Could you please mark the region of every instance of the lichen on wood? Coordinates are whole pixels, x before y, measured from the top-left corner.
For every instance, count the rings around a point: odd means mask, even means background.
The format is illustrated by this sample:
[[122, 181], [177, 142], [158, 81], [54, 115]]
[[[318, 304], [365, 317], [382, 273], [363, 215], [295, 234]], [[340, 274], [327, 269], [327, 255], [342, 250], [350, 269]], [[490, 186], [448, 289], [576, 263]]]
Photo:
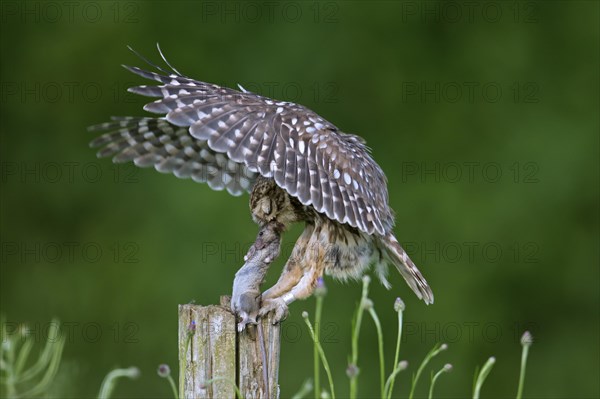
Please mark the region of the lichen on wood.
[[[235, 317], [231, 312], [228, 298], [223, 298], [220, 305], [201, 306], [190, 304], [179, 305], [179, 348], [180, 370], [180, 396], [186, 398], [235, 398], [235, 385], [239, 388], [242, 398], [268, 398], [275, 399], [279, 398], [278, 372], [280, 349], [280, 325], [273, 325], [270, 316], [260, 320], [262, 334], [255, 334], [254, 327], [238, 333]], [[261, 351], [261, 342], [265, 352]]]

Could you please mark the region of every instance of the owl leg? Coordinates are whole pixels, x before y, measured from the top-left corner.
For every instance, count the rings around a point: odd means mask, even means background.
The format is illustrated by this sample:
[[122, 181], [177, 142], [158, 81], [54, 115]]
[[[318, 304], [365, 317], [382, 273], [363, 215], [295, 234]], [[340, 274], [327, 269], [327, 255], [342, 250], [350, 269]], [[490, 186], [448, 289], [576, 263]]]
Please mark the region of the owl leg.
[[302, 277], [302, 269], [293, 259], [289, 259], [283, 271], [276, 284], [274, 285], [263, 293], [262, 296], [263, 301], [266, 300], [278, 297], [289, 291], [299, 282]]
[[308, 273], [303, 275], [297, 283], [288, 291], [277, 297], [273, 297], [265, 299], [263, 297], [262, 306], [258, 313], [259, 316], [263, 316], [271, 312], [274, 312], [273, 322], [278, 323], [287, 317], [288, 311], [288, 305], [298, 299], [304, 299], [309, 297], [314, 291], [317, 284], [317, 279], [323, 275], [323, 271], [313, 267]]
[[[288, 305], [296, 300], [308, 298], [314, 292], [318, 278], [322, 276], [323, 270], [319, 268], [312, 268], [309, 270], [304, 270], [298, 265], [294, 274], [288, 273], [282, 276], [285, 280], [285, 285], [277, 286], [279, 296], [275, 296], [263, 297], [262, 305], [259, 311], [259, 316], [263, 316], [274, 311], [274, 323], [284, 320], [288, 313]], [[285, 292], [284, 288], [289, 288]]]
[[260, 317], [274, 311], [274, 323], [280, 322], [287, 317], [288, 311], [288, 305], [292, 301], [286, 302], [290, 297], [290, 293], [297, 284], [302, 280], [303, 270], [299, 263], [295, 259], [293, 255], [288, 261], [277, 283], [272, 287], [263, 293], [262, 298], [261, 307], [258, 313]]

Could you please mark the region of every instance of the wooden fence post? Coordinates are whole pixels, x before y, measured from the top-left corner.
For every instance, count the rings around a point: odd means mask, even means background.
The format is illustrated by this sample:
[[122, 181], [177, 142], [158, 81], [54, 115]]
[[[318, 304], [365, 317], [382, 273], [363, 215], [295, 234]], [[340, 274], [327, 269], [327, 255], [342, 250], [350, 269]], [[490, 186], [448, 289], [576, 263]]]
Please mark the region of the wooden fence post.
[[249, 326], [249, 330], [238, 333], [234, 315], [230, 312], [229, 297], [222, 297], [220, 305], [202, 306], [189, 304], [179, 305], [179, 390], [181, 398], [236, 398], [235, 385], [239, 388], [242, 398], [279, 399], [278, 375], [280, 348], [280, 325], [273, 325], [270, 317], [260, 320], [262, 331], [254, 326]]

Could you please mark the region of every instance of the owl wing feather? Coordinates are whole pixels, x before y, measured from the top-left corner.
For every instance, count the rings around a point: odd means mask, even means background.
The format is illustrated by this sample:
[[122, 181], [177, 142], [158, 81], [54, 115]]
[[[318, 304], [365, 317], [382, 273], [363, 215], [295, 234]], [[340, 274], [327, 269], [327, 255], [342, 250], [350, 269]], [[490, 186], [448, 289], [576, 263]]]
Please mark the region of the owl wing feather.
[[374, 234], [388, 261], [396, 266], [415, 293], [427, 303], [433, 303], [433, 295], [426, 281], [393, 235], [394, 216], [388, 204], [387, 182], [384, 173], [371, 156], [364, 140], [358, 136], [343, 133], [335, 126], [306, 107], [294, 103], [274, 100], [252, 93], [232, 89], [188, 78], [173, 69], [174, 74], [157, 67], [161, 73], [125, 66], [128, 70], [145, 78], [159, 82], [156, 86], [143, 85], [129, 88], [130, 92], [159, 99], [144, 105], [146, 111], [165, 115], [159, 118], [143, 117], [113, 117], [112, 121], [90, 127], [91, 131], [104, 133], [89, 144], [93, 147], [100, 147], [98, 157], [112, 157], [115, 162], [133, 161], [139, 167], [154, 166], [157, 171], [207, 183], [214, 190], [226, 190], [235, 196], [250, 191], [258, 175], [273, 179], [278, 185], [305, 205], [310, 206], [330, 219], [356, 228], [370, 235]]
[[[368, 148], [360, 137], [342, 132], [335, 126], [304, 106], [289, 102], [277, 101], [252, 93], [239, 91], [191, 79], [179, 74], [161, 74], [134, 67], [124, 66], [130, 71], [145, 78], [160, 82], [155, 86], [145, 85], [128, 88], [130, 92], [158, 99], [143, 106], [146, 111], [163, 114], [164, 118], [133, 118], [96, 126], [94, 130], [117, 130], [105, 134], [91, 144], [95, 146], [109, 145], [98, 154], [102, 156], [116, 155], [115, 161], [131, 160], [143, 166], [155, 165], [158, 170], [178, 174], [182, 177], [196, 176], [199, 169], [210, 168], [209, 160], [223, 154], [227, 160], [242, 166], [245, 179], [242, 185], [219, 184], [213, 178], [211, 187], [218, 189], [227, 188], [231, 193], [240, 194], [239, 188], [251, 190], [247, 183], [252, 183], [258, 173], [273, 180], [304, 205], [311, 206], [331, 219], [357, 228], [369, 234], [377, 233], [383, 235], [393, 228], [393, 216], [388, 204], [388, 195], [385, 175], [370, 155]], [[202, 150], [211, 157], [203, 158], [193, 154]], [[231, 179], [238, 180], [234, 174], [223, 173]]]
[[161, 173], [171, 173], [180, 178], [191, 178], [195, 181], [206, 183], [214, 190], [221, 190], [225, 189], [234, 196], [238, 196], [250, 190], [258, 174], [249, 170], [243, 165], [228, 160], [225, 155], [211, 149], [207, 142], [194, 139], [185, 128], [175, 126], [163, 119], [143, 117], [113, 117], [111, 122], [91, 126], [89, 130], [95, 132], [101, 131], [106, 132], [92, 141], [89, 145], [94, 148], [101, 148], [98, 152], [98, 157], [113, 157], [114, 163], [120, 163], [132, 161], [139, 167], [153, 167]]

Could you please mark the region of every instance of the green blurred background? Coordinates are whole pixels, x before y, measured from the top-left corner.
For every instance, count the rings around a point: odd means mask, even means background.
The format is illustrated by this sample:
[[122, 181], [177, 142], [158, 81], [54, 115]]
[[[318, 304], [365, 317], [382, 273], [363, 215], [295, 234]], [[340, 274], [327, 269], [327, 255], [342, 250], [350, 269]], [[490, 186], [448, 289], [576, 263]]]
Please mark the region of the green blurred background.
[[[235, 198], [192, 182], [95, 159], [86, 127], [115, 115], [143, 115], [144, 98], [125, 93], [126, 86], [146, 83], [118, 66], [123, 63], [143, 66], [126, 45], [157, 61], [156, 41], [176, 68], [194, 78], [235, 87], [236, 83], [261, 94], [303, 103], [344, 130], [365, 137], [389, 179], [390, 203], [397, 213], [396, 233], [433, 287], [437, 302], [429, 307], [418, 301], [396, 273], [391, 273], [392, 291], [387, 291], [374, 280], [371, 295], [385, 328], [389, 369], [396, 328], [393, 300], [400, 295], [407, 305], [402, 359], [408, 359], [412, 370], [435, 342], [448, 342], [450, 347], [432, 366], [453, 363], [454, 371], [439, 382], [438, 397], [468, 397], [475, 367], [494, 354], [498, 361], [483, 390], [487, 398], [511, 397], [516, 393], [521, 333], [528, 328], [534, 336], [525, 390], [527, 397], [599, 398], [599, 279], [598, 216], [599, 4], [593, 1], [512, 2], [393, 2], [389, 1], [307, 2], [82, 2], [2, 1], [1, 30], [1, 309], [10, 324], [25, 322], [43, 338], [44, 327], [56, 315], [71, 332], [54, 393], [60, 397], [94, 397], [105, 374], [113, 367], [135, 365], [143, 371], [140, 380], [121, 382], [116, 393], [124, 397], [170, 397], [168, 386], [155, 372], [158, 363], [177, 364], [177, 304], [191, 302], [211, 304], [230, 291], [233, 277], [257, 231], [249, 216], [247, 197]], [[340, 283], [327, 278], [324, 337], [340, 398], [348, 394], [345, 372], [349, 350], [350, 318], [360, 294], [360, 283]], [[291, 306], [291, 315], [284, 325], [280, 380], [283, 398], [293, 394], [312, 373], [311, 345], [300, 312], [314, 310], [314, 298]], [[377, 396], [378, 380], [375, 329], [366, 318], [360, 353], [361, 396]], [[275, 281], [284, 262], [283, 255], [271, 269], [268, 283]], [[410, 373], [405, 372], [397, 387], [406, 396]], [[300, 227], [284, 237], [288, 254]]]

